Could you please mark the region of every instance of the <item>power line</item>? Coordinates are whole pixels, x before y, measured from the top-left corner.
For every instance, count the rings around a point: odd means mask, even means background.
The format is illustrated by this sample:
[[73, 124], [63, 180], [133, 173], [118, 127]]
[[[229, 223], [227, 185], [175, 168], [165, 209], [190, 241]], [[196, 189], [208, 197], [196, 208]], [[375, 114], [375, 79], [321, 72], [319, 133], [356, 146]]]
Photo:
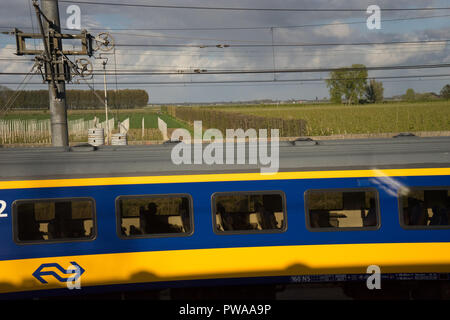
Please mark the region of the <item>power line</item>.
[[[410, 52], [418, 52], [413, 46], [412, 50], [395, 48], [375, 49], [370, 49], [362, 51], [356, 51], [348, 52], [348, 50], [340, 50], [334, 49], [329, 52], [324, 52], [322, 51], [310, 53], [301, 52], [301, 57], [310, 56], [335, 56], [342, 53], [349, 55], [357, 55], [361, 54], [366, 55], [379, 55], [380, 53], [387, 54], [391, 51], [395, 51], [391, 54]], [[209, 69], [210, 67], [206, 65], [202, 66], [170, 65], [153, 64], [135, 63], [117, 63], [118, 66], [129, 66], [139, 68], [147, 66], [168, 69], [174, 69], [179, 70], [184, 69], [188, 70], [199, 69]], [[122, 56], [137, 55], [141, 56], [142, 55], [161, 56], [165, 57], [170, 56], [187, 56], [206, 57], [212, 54], [227, 54], [223, 51], [213, 51], [207, 55], [203, 54], [187, 54], [182, 52], [175, 54], [158, 54], [150, 53], [146, 54], [144, 53], [140, 54], [126, 53], [122, 54], [118, 53], [116, 55]], [[233, 54], [232, 57], [243, 57], [268, 56], [273, 54], [272, 52], [268, 52], [253, 50], [249, 50], [238, 54]], [[0, 63], [29, 63], [35, 61], [31, 59], [20, 59], [0, 58]], [[445, 49], [440, 48], [436, 49], [430, 48], [422, 48], [419, 53], [429, 53], [441, 51]], [[281, 57], [292, 56], [292, 53], [284, 52], [278, 52], [276, 57]], [[223, 61], [226, 61], [227, 57], [222, 57]], [[132, 70], [140, 71], [143, 69], [130, 69]], [[291, 65], [294, 63], [291, 60]]]
[[[430, 44], [424, 48], [420, 45], [409, 45], [405, 48], [388, 47], [381, 49], [365, 49], [361, 51], [354, 49], [350, 52], [347, 50], [333, 49], [327, 50], [325, 53], [324, 50], [311, 48], [313, 50], [306, 53], [303, 51], [297, 53], [302, 56], [335, 55], [338, 53], [343, 53], [347, 55], [352, 54], [375, 54], [384, 53], [392, 51], [397, 52], [416, 52], [415, 48], [421, 48], [421, 52], [430, 52], [448, 50], [449, 48], [434, 48], [430, 47], [438, 44]], [[140, 51], [136, 50], [130, 49], [123, 53], [117, 53], [118, 56], [161, 56], [165, 57], [170, 56], [182, 56], [205, 57], [216, 55], [229, 55], [231, 52], [222, 50], [216, 51], [203, 50], [198, 53], [194, 53], [180, 50], [162, 51], [157, 49], [147, 50], [141, 53], [134, 53], [129, 51]], [[272, 54], [272, 52], [257, 50], [251, 50], [247, 49], [238, 53], [232, 52], [232, 58], [233, 57], [246, 56], [265, 55]], [[279, 48], [284, 50], [282, 52], [278, 49], [277, 56], [289, 56], [289, 53], [296, 53], [302, 48]], [[162, 52], [171, 52], [169, 53], [160, 53]], [[224, 60], [226, 57], [222, 57]]]
[[[273, 41], [265, 43], [257, 40], [246, 40], [228, 39], [206, 38], [192, 37], [176, 36], [156, 34], [145, 34], [116, 32], [112, 32], [112, 34], [120, 36], [134, 37], [155, 38], [167, 39], [188, 40], [211, 41], [222, 42], [226, 42], [255, 43], [255, 46], [313, 46], [316, 44], [292, 44], [288, 43], [284, 44], [279, 44], [273, 43]], [[250, 45], [236, 45], [212, 45], [212, 47], [220, 47], [218, 48], [227, 47], [247, 47]], [[141, 44], [137, 45], [133, 44], [128, 45], [126, 44], [122, 44], [118, 46], [151, 46], [153, 45]], [[342, 44], [345, 45], [365, 45], [363, 44], [371, 45], [372, 43], [359, 43], [357, 44]], [[381, 44], [401, 43], [412, 43], [410, 42], [389, 42]], [[421, 40], [424, 41], [428, 41], [424, 43], [430, 43], [432, 40]], [[194, 45], [194, 47], [205, 47], [200, 45]], [[334, 45], [332, 44], [323, 44], [320, 46], [327, 45]], [[275, 28], [270, 28], [273, 35], [273, 29]], [[449, 41], [447, 39], [442, 41]], [[416, 43], [422, 43], [421, 41]], [[381, 43], [373, 43], [375, 44], [379, 44]], [[208, 46], [211, 47], [211, 45]]]
[[[179, 56], [205, 56], [215, 54], [229, 54], [230, 52], [216, 47], [212, 48], [203, 49], [197, 53], [193, 53], [185, 50], [198, 49], [200, 48], [184, 48], [181, 50], [169, 50], [156, 48], [145, 50], [147, 52], [141, 52], [142, 49], [136, 48], [129, 48], [116, 50], [116, 55], [122, 56], [127, 55], [158, 55], [153, 53], [154, 52], [160, 53], [164, 51], [164, 56], [168, 56], [172, 55]], [[394, 44], [381, 48], [353, 48], [351, 53], [362, 53], [366, 54], [369, 52], [375, 52], [398, 51], [403, 52], [407, 49], [421, 48], [422, 51], [429, 51], [440, 50], [439, 46], [445, 45], [446, 41], [438, 41], [434, 43], [421, 43], [413, 44], [415, 43], [403, 44]], [[304, 55], [306, 51], [302, 51], [305, 49], [311, 50], [314, 55], [319, 55], [324, 53], [321, 48], [307, 47], [282, 47], [278, 49], [277, 55], [283, 55], [279, 52], [297, 52], [297, 50], [302, 50], [300, 54]], [[243, 47], [245, 48], [235, 48], [235, 50], [242, 50], [241, 54], [249, 53], [253, 54], [270, 54], [268, 52], [260, 50], [253, 50]], [[345, 54], [349, 54], [348, 49], [331, 48], [326, 53], [344, 52]], [[23, 60], [25, 59], [10, 59], [16, 61]], [[11, 48], [10, 54], [14, 54], [14, 52]], [[134, 50], [140, 53], [133, 53]], [[236, 56], [234, 52], [232, 56]], [[6, 60], [10, 58], [2, 58]]]
[[[276, 73], [306, 73], [329, 72], [337, 71], [343, 69], [355, 71], [363, 70], [372, 71], [402, 70], [417, 69], [450, 68], [450, 63], [448, 64], [439, 64], [405, 65], [364, 67], [364, 68], [357, 67], [325, 68], [310, 68], [288, 69], [258, 69], [222, 70], [218, 69], [186, 71], [180, 74], [185, 74], [191, 75], [194, 74], [210, 74], [214, 75], [227, 74], [253, 74]], [[142, 74], [147, 75], [170, 75], [179, 74], [179, 70], [171, 71], [143, 70], [125, 70], [116, 70], [118, 75], [138, 75]], [[99, 72], [102, 70], [93, 70]], [[112, 74], [111, 72], [107, 72], [107, 74]]]
[[[176, 9], [205, 10], [237, 11], [259, 11], [292, 12], [366, 12], [368, 8], [261, 8], [227, 7], [190, 6], [170, 5], [139, 4], [135, 3], [120, 3], [104, 2], [82, 1], [60, 0], [61, 3], [69, 3], [90, 5], [111, 6], [124, 6], [128, 7], [151, 8]], [[382, 11], [427, 11], [446, 10], [450, 10], [450, 7], [422, 7], [420, 8], [381, 8]]]
[[425, 43], [428, 44], [449, 42], [450, 39], [444, 39], [440, 40], [429, 40], [407, 41], [376, 42], [366, 42], [344, 43], [285, 43], [263, 44], [230, 44], [206, 45], [184, 44], [116, 44], [116, 46], [121, 47], [171, 47], [194, 48], [228, 48], [251, 47], [312, 47], [335, 46], [360, 46], [383, 45], [413, 44], [421, 44]]
[[[412, 52], [418, 52], [417, 49], [412, 48], [412, 50], [395, 48], [386, 48], [384, 49], [372, 49], [361, 51], [356, 51], [348, 52], [348, 50], [335, 50], [324, 52], [301, 53], [301, 57], [331, 56], [335, 56], [339, 54], [344, 54], [348, 56], [363, 55], [378, 55], [382, 53], [385, 55]], [[147, 56], [158, 57], [179, 56], [200, 57], [207, 58], [211, 56], [229, 54], [223, 51], [217, 51], [206, 54], [202, 54], [182, 53], [184, 52], [170, 54], [148, 53], [134, 54], [136, 53], [117, 53], [118, 56]], [[154, 67], [168, 69], [174, 69], [178, 70], [185, 69], [209, 69], [208, 64], [202, 65], [196, 65], [192, 66], [151, 64], [138, 63], [140, 65], [128, 63], [118, 63], [117, 66], [144, 67]], [[250, 50], [244, 52], [231, 54], [233, 58], [240, 57], [253, 57], [257, 56], [262, 58], [271, 56], [272, 52]], [[0, 64], [9, 63], [18, 63], [29, 64], [35, 60], [29, 59], [20, 59], [0, 58]], [[435, 49], [431, 48], [424, 48], [418, 53], [433, 53], [446, 50], [444, 48], [439, 48]], [[295, 53], [283, 52], [278, 52], [276, 57], [290, 57]], [[227, 61], [227, 57], [221, 57], [223, 62]], [[289, 64], [293, 65], [293, 61]]]
[[[186, 28], [109, 28], [109, 30], [114, 31], [124, 31], [128, 30], [137, 31], [188, 31], [227, 30], [270, 30], [271, 28], [278, 29], [302, 28], [313, 27], [333, 26], [342, 25], [366, 24], [367, 20], [362, 21], [332, 23], [312, 24], [299, 25], [283, 26], [267, 26], [245, 27], [208, 27]], [[418, 20], [440, 18], [446, 17], [450, 17], [450, 15], [436, 15], [438, 16], [419, 17], [415, 17], [392, 19], [382, 19], [381, 22], [383, 23], [390, 22], [405, 21]], [[94, 29], [90, 28], [90, 30], [96, 30], [94, 27]]]
[[[200, 84], [204, 85], [211, 84], [226, 84], [255, 83], [278, 83], [311, 82], [321, 82], [327, 80], [323, 78], [308, 78], [304, 79], [281, 79], [273, 80], [275, 79], [261, 80], [230, 80], [208, 81], [161, 81], [141, 82], [143, 81], [135, 82], [118, 82], [118, 85], [181, 85]], [[344, 80], [356, 80], [360, 79], [375, 80], [404, 79], [411, 79], [420, 78], [424, 80], [447, 80], [445, 79], [430, 79], [433, 78], [444, 78], [450, 77], [450, 74], [431, 74], [429, 75], [415, 75], [393, 76], [368, 77], [366, 78], [347, 78]], [[8, 85], [17, 84], [17, 82], [0, 82], [0, 84]], [[69, 83], [69, 85], [86, 85], [81, 83]], [[42, 85], [42, 83], [28, 83], [28, 85]]]
[[[278, 29], [300, 28], [315, 27], [332, 26], [343, 25], [366, 24], [367, 22], [365, 19], [364, 21], [342, 22], [330, 23], [314, 24], [279, 26], [265, 26], [243, 27], [197, 27], [159, 28], [108, 28], [109, 31], [201, 31], [212, 30], [210, 31], [219, 30], [270, 30], [271, 28]], [[433, 16], [421, 16], [392, 19], [382, 19], [381, 21], [382, 23], [403, 21], [420, 20], [432, 19], [439, 18], [450, 17], [450, 15], [437, 15]], [[105, 28], [88, 27], [86, 28], [92, 31], [104, 31]], [[0, 26], [1, 29], [10, 29], [15, 28], [12, 26]], [[31, 27], [25, 26], [19, 26], [18, 29], [31, 29]], [[61, 28], [64, 30], [75, 30], [73, 29]], [[74, 29], [77, 30], [82, 30], [80, 29]]]
[[[213, 75], [228, 74], [254, 74], [277, 73], [306, 73], [329, 72], [337, 71], [344, 68], [348, 70], [352, 70], [357, 71], [361, 70], [374, 71], [399, 70], [420, 69], [449, 68], [450, 64], [436, 64], [434, 65], [427, 65], [383, 66], [359, 68], [346, 67], [338, 68], [312, 68], [290, 69], [256, 69], [250, 70], [246, 69], [234, 70], [225, 70], [211, 69], [213, 70], [184, 71], [181, 73], [178, 71], [161, 71], [163, 72], [152, 70], [117, 70], [117, 75], [163, 75], [186, 74], [190, 75], [195, 74], [209, 74]], [[93, 70], [99, 72], [101, 70]]]
[[[226, 44], [209, 45], [175, 44], [133, 44], [135, 43], [127, 44], [116, 44], [116, 46], [136, 48], [137, 49], [125, 49], [128, 55], [130, 50], [139, 50], [139, 48], [152, 47], [160, 48], [173, 47], [179, 47], [187, 49], [216, 49], [233, 48], [235, 49], [257, 47], [267, 47], [271, 48], [272, 46], [281, 47], [278, 49], [295, 48], [310, 48], [328, 46], [364, 46], [379, 45], [400, 46], [407, 45], [407, 49], [413, 47], [414, 45], [419, 46], [425, 44], [428, 46], [445, 44], [450, 41], [450, 39], [438, 39], [434, 40], [401, 41], [379, 42], [366, 42], [344, 43], [274, 43], [273, 45], [268, 43], [254, 44], [234, 44], [230, 45]], [[206, 50], [202, 50], [202, 52], [220, 53], [225, 51], [222, 50], [210, 51]], [[400, 48], [385, 48], [377, 50], [388, 50], [398, 49]], [[231, 41], [242, 41], [240, 40], [228, 40]], [[366, 49], [369, 50], [375, 50], [377, 49]], [[218, 39], [210, 39], [214, 41]], [[331, 49], [335, 51], [339, 49]]]
[[[358, 67], [308, 68], [286, 69], [249, 69], [227, 70], [214, 69], [206, 70], [192, 70], [186, 71], [174, 70], [170, 71], [166, 70], [131, 70], [121, 69], [110, 71], [106, 71], [106, 75], [113, 75], [117, 74], [118, 76], [129, 75], [137, 76], [138, 75], [192, 75], [196, 74], [211, 75], [236, 74], [255, 74], [278, 73], [308, 73], [329, 72], [338, 71], [343, 69], [355, 71], [363, 70], [372, 71], [402, 70], [421, 69], [450, 68], [450, 63], [446, 64], [430, 64], [408, 65], [380, 66]], [[19, 72], [0, 72], [0, 75], [24, 75], [27, 73]], [[93, 75], [103, 75], [103, 70], [93, 70]]]

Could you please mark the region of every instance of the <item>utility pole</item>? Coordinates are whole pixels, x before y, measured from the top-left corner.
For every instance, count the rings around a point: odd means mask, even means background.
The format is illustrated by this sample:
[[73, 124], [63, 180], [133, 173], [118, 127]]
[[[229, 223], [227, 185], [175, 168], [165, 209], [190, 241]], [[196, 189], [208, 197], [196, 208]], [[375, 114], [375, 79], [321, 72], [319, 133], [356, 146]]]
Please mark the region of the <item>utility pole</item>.
[[[49, 85], [49, 96], [51, 119], [52, 143], [53, 146], [69, 146], [67, 115], [66, 95], [65, 88], [65, 80], [56, 80], [53, 78]], [[50, 60], [57, 63], [48, 63], [49, 70], [52, 70], [52, 74], [64, 74], [64, 63], [62, 54], [62, 42], [61, 38], [54, 38], [52, 42], [49, 35], [57, 33], [61, 34], [58, 0], [41, 0], [41, 10], [43, 15], [47, 18], [43, 25], [43, 30], [45, 37], [44, 41], [50, 52], [48, 52]], [[37, 6], [35, 6], [36, 10], [40, 10]]]
[[[15, 35], [17, 50], [16, 55], [35, 55], [35, 65], [37, 65], [44, 82], [47, 82], [49, 86], [49, 94], [51, 118], [52, 140], [53, 146], [69, 146], [69, 141], [68, 136], [67, 113], [66, 95], [65, 82], [72, 82], [72, 76], [79, 77], [90, 87], [97, 98], [105, 105], [107, 114], [106, 79], [105, 80], [105, 101], [100, 97], [90, 85], [85, 78], [93, 75], [93, 64], [86, 58], [77, 59], [74, 64], [68, 57], [69, 55], [84, 56], [92, 56], [94, 51], [111, 51], [114, 47], [114, 40], [109, 33], [103, 32], [93, 38], [85, 29], [78, 34], [61, 33], [58, 0], [40, 0], [41, 6], [40, 7], [37, 0], [32, 0], [35, 9], [40, 31], [40, 33], [25, 33], [16, 28], [11, 32], [6, 33]], [[81, 50], [64, 50], [62, 44], [65, 39], [78, 40], [81, 42]], [[33, 49], [27, 48], [26, 39], [41, 39], [43, 42], [44, 50]], [[93, 46], [95, 40], [95, 49]], [[109, 132], [107, 128], [108, 136]]]

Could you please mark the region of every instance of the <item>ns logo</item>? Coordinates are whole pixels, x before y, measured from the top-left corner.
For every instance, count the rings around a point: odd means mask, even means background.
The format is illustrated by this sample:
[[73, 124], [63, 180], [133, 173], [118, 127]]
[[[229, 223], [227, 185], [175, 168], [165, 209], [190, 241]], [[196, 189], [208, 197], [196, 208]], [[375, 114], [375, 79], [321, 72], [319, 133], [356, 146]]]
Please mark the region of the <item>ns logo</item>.
[[74, 289], [81, 289], [81, 277], [85, 270], [79, 264], [75, 262], [71, 262], [67, 270], [57, 263], [48, 263], [42, 264], [34, 271], [32, 275], [39, 281], [43, 284], [47, 284], [48, 282], [44, 277], [50, 276], [54, 278], [58, 281], [62, 283], [66, 283], [67, 288], [71, 290]]

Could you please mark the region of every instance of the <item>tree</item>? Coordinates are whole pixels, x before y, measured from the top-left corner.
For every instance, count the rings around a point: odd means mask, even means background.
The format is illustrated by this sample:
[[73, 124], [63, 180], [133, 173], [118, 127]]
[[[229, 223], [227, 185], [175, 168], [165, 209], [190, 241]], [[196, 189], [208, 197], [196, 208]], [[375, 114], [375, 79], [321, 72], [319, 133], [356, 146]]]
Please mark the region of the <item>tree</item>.
[[404, 100], [409, 101], [414, 101], [416, 97], [416, 94], [414, 90], [410, 88], [408, 90], [407, 88], [406, 94], [404, 96]]
[[342, 68], [331, 72], [330, 79], [326, 80], [327, 86], [330, 91], [330, 96], [332, 101], [338, 103], [342, 101], [343, 96], [348, 104], [358, 103], [365, 91], [368, 74], [366, 67], [360, 64], [355, 64], [350, 67]]
[[382, 82], [378, 82], [372, 78], [366, 88], [366, 93], [365, 91], [366, 99], [371, 103], [379, 103], [383, 101], [383, 96], [384, 90]]
[[445, 85], [442, 89], [440, 93], [441, 98], [446, 99], [450, 99], [450, 84], [446, 84], [448, 85]]
[[4, 104], [5, 105], [9, 98], [12, 93], [12, 90], [5, 86], [0, 85], [0, 106], [1, 108]]

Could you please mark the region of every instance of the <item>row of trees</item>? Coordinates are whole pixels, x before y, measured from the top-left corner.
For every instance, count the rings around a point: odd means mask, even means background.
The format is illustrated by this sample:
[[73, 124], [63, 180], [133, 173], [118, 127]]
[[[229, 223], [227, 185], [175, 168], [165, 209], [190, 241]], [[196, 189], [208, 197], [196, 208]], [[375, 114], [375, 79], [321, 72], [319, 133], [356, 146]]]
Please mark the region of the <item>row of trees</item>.
[[[124, 89], [116, 91], [114, 90], [108, 90], [108, 105], [113, 108], [128, 109], [142, 107], [148, 105], [149, 96], [145, 90], [138, 90]], [[95, 96], [94, 92], [90, 90], [68, 90], [66, 93], [67, 105], [68, 109], [100, 109], [104, 108], [103, 97], [104, 99], [104, 91], [96, 90], [96, 92], [102, 100]], [[21, 91], [14, 103], [12, 104], [11, 109], [17, 108], [20, 109], [49, 109], [49, 95], [47, 90], [31, 90], [29, 91]], [[10, 97], [16, 92], [5, 87], [0, 87], [0, 107], [4, 106], [9, 102]]]
[[[338, 69], [330, 73], [330, 79], [326, 80], [327, 86], [329, 90], [332, 103], [341, 103], [345, 101], [347, 104], [370, 103], [377, 103], [383, 101], [384, 88], [382, 83], [372, 79], [368, 82], [368, 72], [366, 66], [359, 64], [355, 64], [350, 67]], [[408, 101], [433, 100], [442, 99], [450, 99], [450, 85], [448, 84], [441, 90], [440, 95], [432, 93], [415, 93], [413, 89], [408, 89], [406, 93], [401, 98]]]

